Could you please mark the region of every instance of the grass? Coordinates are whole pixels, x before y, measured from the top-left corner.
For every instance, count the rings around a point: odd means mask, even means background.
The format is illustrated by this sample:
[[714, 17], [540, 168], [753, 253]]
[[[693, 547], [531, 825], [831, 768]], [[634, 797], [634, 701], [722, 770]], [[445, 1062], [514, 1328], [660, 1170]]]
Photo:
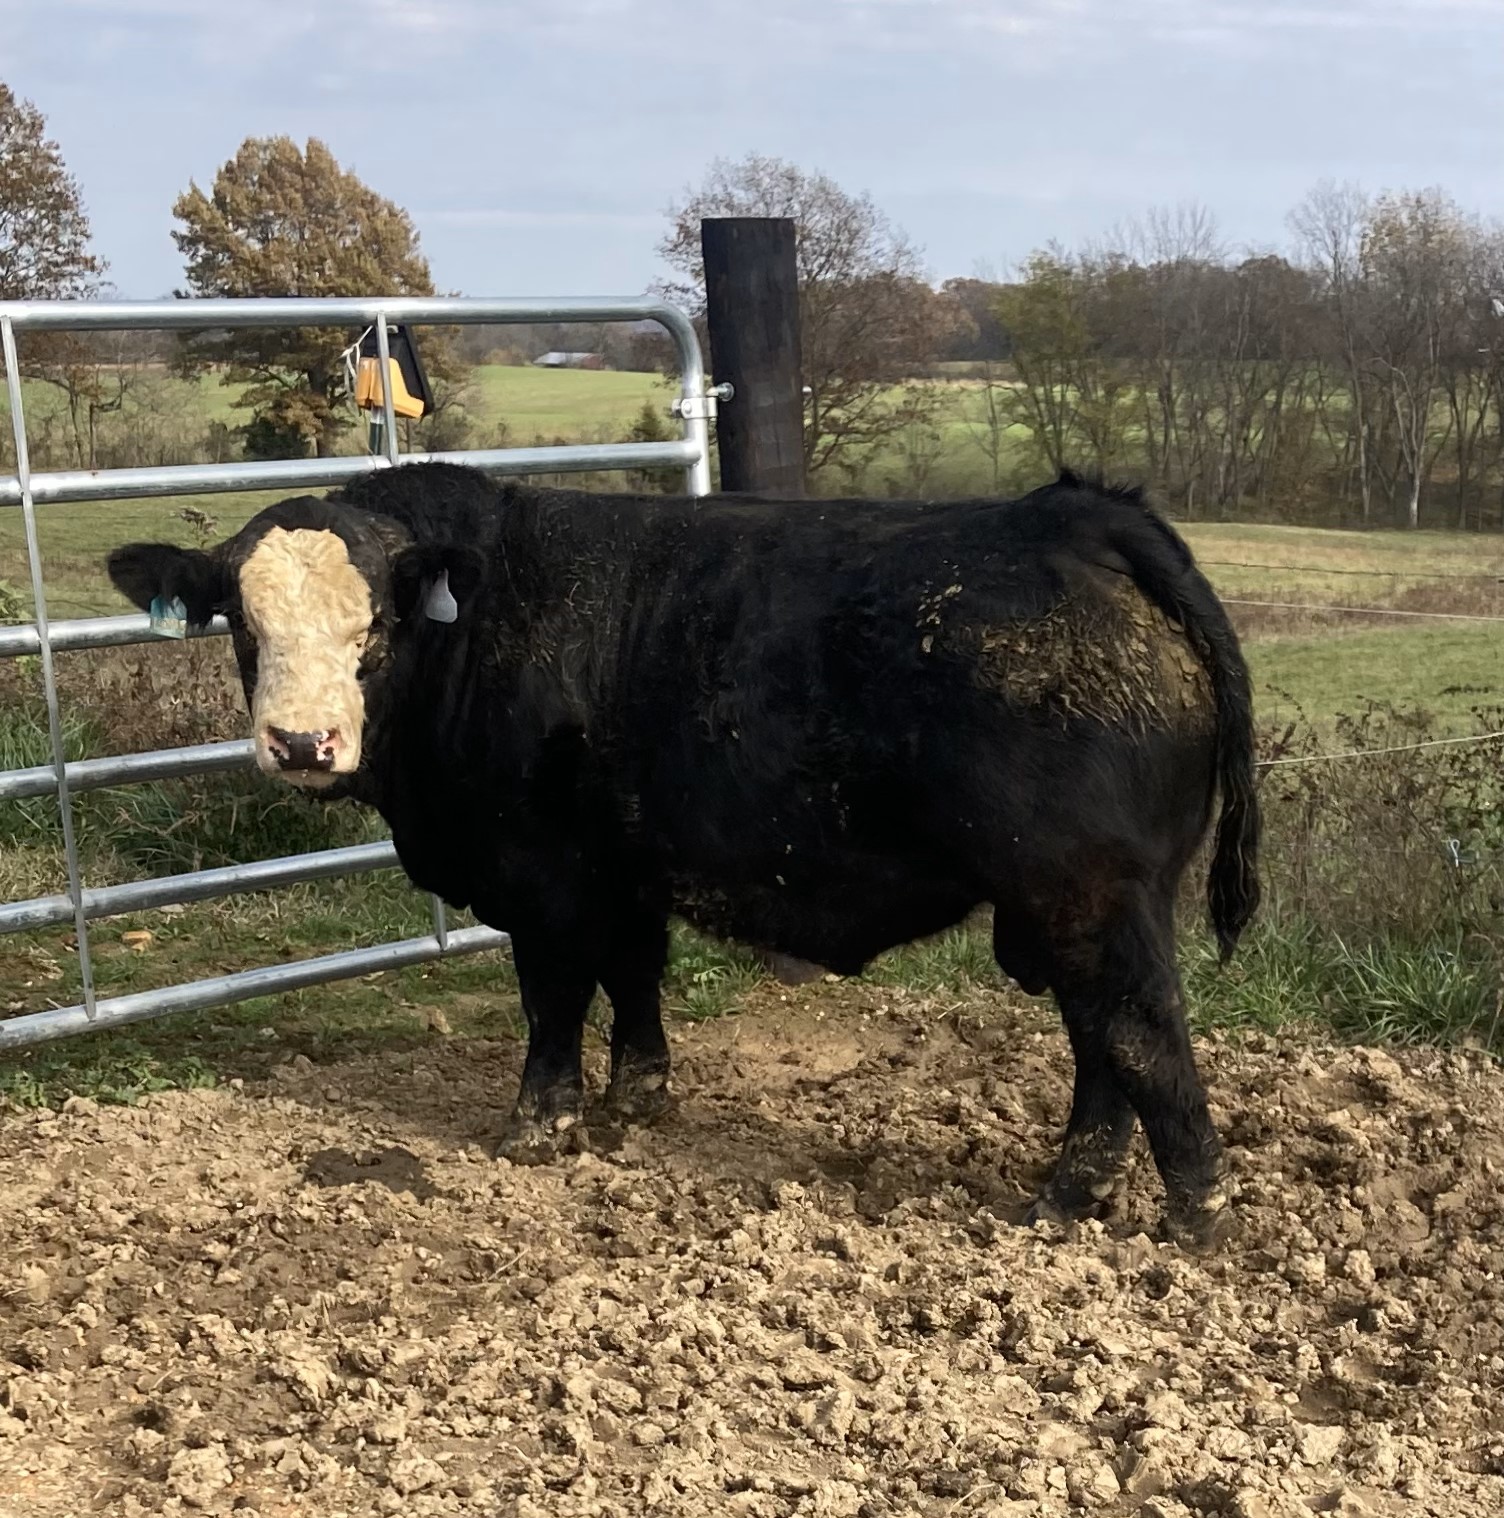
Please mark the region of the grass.
[[992, 954], [990, 924], [968, 923], [925, 940], [903, 946], [882, 956], [868, 968], [867, 979], [877, 984], [904, 988], [930, 994], [954, 988], [997, 983], [1000, 977]]
[[[421, 1047], [435, 1036], [518, 1037], [523, 1026], [509, 965], [500, 955], [488, 954], [438, 965], [421, 966], [197, 1013], [174, 1016], [0, 1055], [0, 1097], [21, 1105], [52, 1105], [74, 1093], [105, 1101], [130, 1101], [154, 1090], [264, 1077], [275, 1065], [301, 1055], [319, 1064], [375, 1052], [400, 1052]], [[187, 978], [196, 966], [180, 960], [176, 976], [158, 966], [159, 979]]]
[[603, 432], [621, 438], [646, 401], [666, 410], [673, 392], [659, 377], [651, 374], [484, 365], [474, 370], [465, 403], [483, 437], [504, 426], [513, 444], [524, 445], [537, 437], [582, 440]]
[[[104, 1101], [132, 1101], [151, 1091], [263, 1077], [278, 1063], [301, 1055], [316, 1063], [416, 1049], [440, 1037], [519, 1038], [526, 1028], [509, 959], [491, 952], [416, 966], [197, 1013], [180, 1015], [0, 1055], [0, 1098], [21, 1105], [53, 1105], [73, 1094]], [[427, 901], [389, 875], [295, 889], [276, 897], [247, 898], [189, 908], [168, 920], [156, 913], [95, 924], [91, 936], [97, 984], [102, 995], [218, 974], [246, 963], [301, 958], [428, 930]], [[762, 977], [753, 955], [703, 939], [679, 925], [675, 930], [663, 998], [668, 1015], [699, 1021], [727, 1014]], [[0, 1007], [13, 1012], [78, 998], [76, 961], [44, 945], [42, 935], [18, 935], [23, 942], [0, 947], [0, 981], [12, 999]], [[591, 1022], [603, 1037], [607, 1012], [598, 999]], [[152, 936], [148, 946], [136, 949], [143, 928]]]
[[[475, 369], [463, 401], [476, 446], [623, 438], [646, 400], [667, 408], [671, 392], [656, 375], [484, 365]], [[214, 536], [228, 535], [283, 492], [245, 492], [222, 495], [48, 506], [38, 510], [39, 535], [49, 586], [49, 605], [55, 617], [81, 616], [126, 609], [98, 568], [105, 552], [121, 543], [152, 536], [190, 544], [202, 533], [180, 514], [185, 510], [203, 514], [215, 522]], [[157, 372], [129, 404], [149, 425], [168, 429], [154, 444], [175, 458], [190, 457], [210, 422], [240, 426], [246, 415], [233, 409], [234, 392], [213, 379], [183, 381]], [[28, 380], [23, 393], [32, 440], [51, 438], [60, 449], [67, 435], [66, 406], [58, 388]], [[28, 586], [20, 513], [0, 508], [0, 584]], [[0, 436], [8, 436], [8, 404], [0, 393]], [[345, 448], [354, 453], [362, 447], [359, 430], [345, 434]]]
[[[1504, 691], [1504, 547], [1474, 534], [1448, 533], [1363, 532], [1244, 524], [1184, 524], [1183, 531], [1244, 636], [1260, 718], [1278, 727], [1302, 716], [1329, 730], [1337, 713], [1360, 711], [1368, 702], [1420, 709], [1446, 733], [1471, 730], [1473, 708], [1494, 703]], [[1500, 622], [1448, 620], [1439, 616], [1363, 616], [1361, 607], [1500, 618]], [[1320, 613], [1239, 605], [1240, 601], [1314, 604], [1348, 609]]]
[[[647, 399], [661, 399], [666, 406], [669, 392], [656, 374], [568, 370], [489, 364], [475, 367], [461, 398], [477, 427], [484, 432], [505, 424], [515, 439], [530, 439], [535, 433], [583, 438], [596, 429], [629, 421]], [[213, 376], [184, 380], [157, 369], [126, 404], [178, 415], [202, 427], [213, 421], [239, 426], [248, 415], [235, 407], [236, 391]], [[55, 436], [67, 425], [66, 401], [60, 388], [33, 380], [23, 381], [23, 404], [32, 438]], [[9, 401], [0, 390], [0, 427], [9, 432]], [[352, 447], [359, 447], [359, 433], [349, 432]]]
[[1297, 919], [1252, 930], [1231, 967], [1220, 966], [1212, 941], [1194, 935], [1183, 946], [1182, 961], [1193, 1022], [1203, 1028], [1276, 1030], [1294, 1025], [1367, 1042], [1440, 1045], [1477, 1044], [1499, 1054], [1500, 989], [1498, 960], [1453, 928], [1444, 927], [1433, 939], [1417, 942], [1382, 932], [1364, 942], [1353, 942], [1312, 920]]
[[[157, 410], [191, 418], [200, 427], [214, 421], [238, 426], [246, 417], [234, 407], [236, 391], [211, 379], [181, 379], [169, 373], [165, 367], [144, 366], [141, 379], [125, 401], [126, 408], [148, 404]], [[32, 378], [22, 378], [23, 406], [34, 448], [70, 429], [65, 392], [58, 386]], [[8, 438], [10, 430], [9, 396], [0, 390], [0, 424]], [[24, 344], [21, 355], [25, 363]]]
[[1304, 715], [1314, 717], [1322, 728], [1330, 731], [1337, 713], [1356, 711], [1369, 701], [1419, 707], [1432, 717], [1438, 730], [1453, 734], [1475, 730], [1471, 714], [1481, 704], [1496, 704], [1504, 693], [1504, 623], [1498, 626], [1432, 623], [1393, 629], [1331, 627], [1315, 634], [1264, 636], [1250, 643], [1248, 651], [1260, 719], [1277, 727]]
[[[231, 493], [214, 497], [188, 496], [145, 501], [118, 501], [45, 505], [37, 508], [38, 537], [47, 584], [49, 613], [57, 619], [136, 610], [115, 591], [104, 574], [103, 559], [112, 548], [131, 541], [158, 540], [188, 545], [229, 536], [260, 510], [285, 496], [283, 491]], [[21, 513], [13, 508], [0, 508], [0, 585], [10, 586], [30, 620], [30, 583]], [[183, 512], [199, 515], [212, 525], [207, 533]]]
[[[1272, 578], [1278, 583], [1301, 589], [1314, 601], [1360, 599], [1363, 593], [1425, 580], [1432, 575], [1504, 578], [1504, 544], [1474, 533], [1384, 530], [1363, 531], [1256, 524], [1191, 522], [1180, 528], [1226, 594], [1245, 594], [1267, 585]], [[1240, 569], [1238, 564], [1273, 565], [1274, 569]]]
[[705, 1020], [723, 1015], [764, 978], [758, 959], [747, 951], [706, 938], [681, 924], [674, 924], [670, 946], [670, 972], [664, 1000], [668, 1011], [689, 1020]]

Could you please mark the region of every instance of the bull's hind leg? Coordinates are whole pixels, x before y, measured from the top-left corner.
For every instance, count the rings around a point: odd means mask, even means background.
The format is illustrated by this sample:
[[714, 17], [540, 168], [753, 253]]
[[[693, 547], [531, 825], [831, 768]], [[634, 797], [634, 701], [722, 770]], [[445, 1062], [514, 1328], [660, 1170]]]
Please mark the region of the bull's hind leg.
[[661, 980], [667, 959], [668, 933], [666, 920], [645, 918], [627, 925], [615, 937], [599, 978], [612, 1006], [611, 1073], [605, 1100], [609, 1112], [625, 1122], [646, 1122], [661, 1114], [669, 1103], [670, 1050], [661, 1020]]
[[[1075, 1057], [1075, 1079], [1072, 1106], [1061, 1155], [1052, 1176], [1028, 1214], [1028, 1221], [1046, 1220], [1060, 1222], [1105, 1215], [1122, 1172], [1135, 1121], [1133, 1109], [1111, 1075], [1101, 1037], [1094, 1030], [1089, 1019], [1071, 1015], [1067, 1007], [1065, 1018]], [[1032, 996], [1045, 992], [1055, 975], [1048, 943], [1031, 914], [1006, 898], [994, 910], [993, 947], [998, 966]]]
[[1135, 1124], [1134, 1110], [1112, 1075], [1101, 1039], [1067, 1010], [1066, 1021], [1076, 1062], [1072, 1105], [1061, 1152], [1053, 1174], [1029, 1212], [1027, 1222], [1046, 1220], [1059, 1222], [1106, 1216], [1119, 1185]]
[[1057, 993], [1078, 1059], [1077, 1092], [1085, 1108], [1078, 1126], [1075, 1109], [1057, 1174], [1070, 1196], [1076, 1174], [1092, 1176], [1101, 1170], [1100, 1153], [1121, 1155], [1131, 1130], [1123, 1108], [1130, 1105], [1142, 1123], [1166, 1191], [1165, 1226], [1182, 1243], [1205, 1247], [1218, 1242], [1229, 1220], [1222, 1178], [1221, 1149], [1191, 1048], [1179, 976], [1175, 965], [1171, 897], [1136, 884], [1123, 886], [1094, 928], [1078, 922], [1069, 949], [1061, 954]]
[[583, 968], [566, 947], [542, 944], [523, 934], [513, 940], [513, 955], [530, 1036], [520, 1087], [511, 1119], [497, 1152], [514, 1160], [543, 1160], [584, 1145], [581, 1051], [585, 1019], [597, 986], [594, 972]]

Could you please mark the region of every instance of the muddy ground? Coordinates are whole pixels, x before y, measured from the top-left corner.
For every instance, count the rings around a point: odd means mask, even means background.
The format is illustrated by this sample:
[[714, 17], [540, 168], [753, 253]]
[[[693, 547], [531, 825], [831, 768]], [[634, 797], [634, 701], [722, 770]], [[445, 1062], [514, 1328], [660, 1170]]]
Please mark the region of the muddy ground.
[[1504, 1077], [1479, 1056], [1337, 1050], [1290, 1039], [1202, 1045], [1240, 1192], [1240, 1233], [1222, 1255], [1202, 1261], [1152, 1241], [1158, 1187], [1141, 1159], [1119, 1218], [1062, 1234], [1016, 1226], [1066, 1113], [1068, 1061], [1060, 1034], [984, 995], [959, 1012], [883, 989], [825, 987], [769, 995], [747, 1015], [676, 1030], [681, 1106], [661, 1126], [545, 1168], [516, 1168], [486, 1157], [519, 1069], [515, 1043], [436, 1039], [424, 1052], [315, 1068], [300, 1059], [263, 1086], [159, 1095], [136, 1107], [0, 1115], [0, 1514], [40, 1518], [97, 1512], [355, 1515], [887, 1515], [1215, 1514], [1236, 1517], [1504, 1514]]

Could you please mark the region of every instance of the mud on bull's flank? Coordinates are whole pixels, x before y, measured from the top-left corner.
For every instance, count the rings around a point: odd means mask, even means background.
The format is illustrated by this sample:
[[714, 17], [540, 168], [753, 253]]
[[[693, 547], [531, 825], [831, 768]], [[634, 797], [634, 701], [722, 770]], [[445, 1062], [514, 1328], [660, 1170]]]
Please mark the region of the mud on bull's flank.
[[1216, 712], [1209, 677], [1183, 630], [1127, 583], [1103, 592], [1069, 595], [1041, 617], [997, 623], [955, 619], [939, 634], [945, 645], [971, 662], [978, 686], [1001, 693], [1023, 709], [1046, 709], [1063, 719], [1084, 718], [1140, 733], [1152, 727], [1183, 727], [1191, 731], [1209, 731]]

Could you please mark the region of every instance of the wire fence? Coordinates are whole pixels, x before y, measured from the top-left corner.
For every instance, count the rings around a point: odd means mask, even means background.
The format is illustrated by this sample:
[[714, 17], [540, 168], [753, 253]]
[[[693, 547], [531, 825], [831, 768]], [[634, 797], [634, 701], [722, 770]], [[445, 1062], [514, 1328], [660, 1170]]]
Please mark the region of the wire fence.
[[[1228, 606], [1297, 612], [1476, 623], [1504, 623], [1504, 614], [1462, 612], [1221, 596], [1222, 603]], [[1504, 729], [1485, 733], [1421, 740], [1409, 743], [1304, 755], [1281, 756], [1256, 762], [1258, 770], [1338, 762], [1504, 740]], [[1237, 568], [1275, 572], [1285, 571], [1330, 574], [1428, 578], [1504, 584], [1504, 573], [1468, 573], [1348, 568], [1330, 568], [1326, 566], [1278, 564], [1242, 561], [1198, 560], [1203, 567]]]
[[1264, 770], [1280, 767], [1334, 762], [1496, 741], [1504, 738], [1504, 729], [1486, 733], [1422, 740], [1411, 743], [1315, 754], [1283, 756], [1257, 761], [1256, 768]]
[[1294, 602], [1228, 597], [1220, 597], [1224, 605], [1318, 613], [1348, 614], [1375, 617], [1432, 619], [1472, 622], [1504, 623], [1504, 614], [1469, 613], [1363, 606], [1335, 603]]
[[1451, 580], [1473, 583], [1483, 582], [1504, 585], [1504, 565], [1492, 571], [1470, 572], [1318, 565], [1218, 560], [1198, 558], [1198, 563], [1203, 567], [1231, 568], [1272, 572], [1306, 573], [1324, 575], [1417, 579], [1421, 578]]

